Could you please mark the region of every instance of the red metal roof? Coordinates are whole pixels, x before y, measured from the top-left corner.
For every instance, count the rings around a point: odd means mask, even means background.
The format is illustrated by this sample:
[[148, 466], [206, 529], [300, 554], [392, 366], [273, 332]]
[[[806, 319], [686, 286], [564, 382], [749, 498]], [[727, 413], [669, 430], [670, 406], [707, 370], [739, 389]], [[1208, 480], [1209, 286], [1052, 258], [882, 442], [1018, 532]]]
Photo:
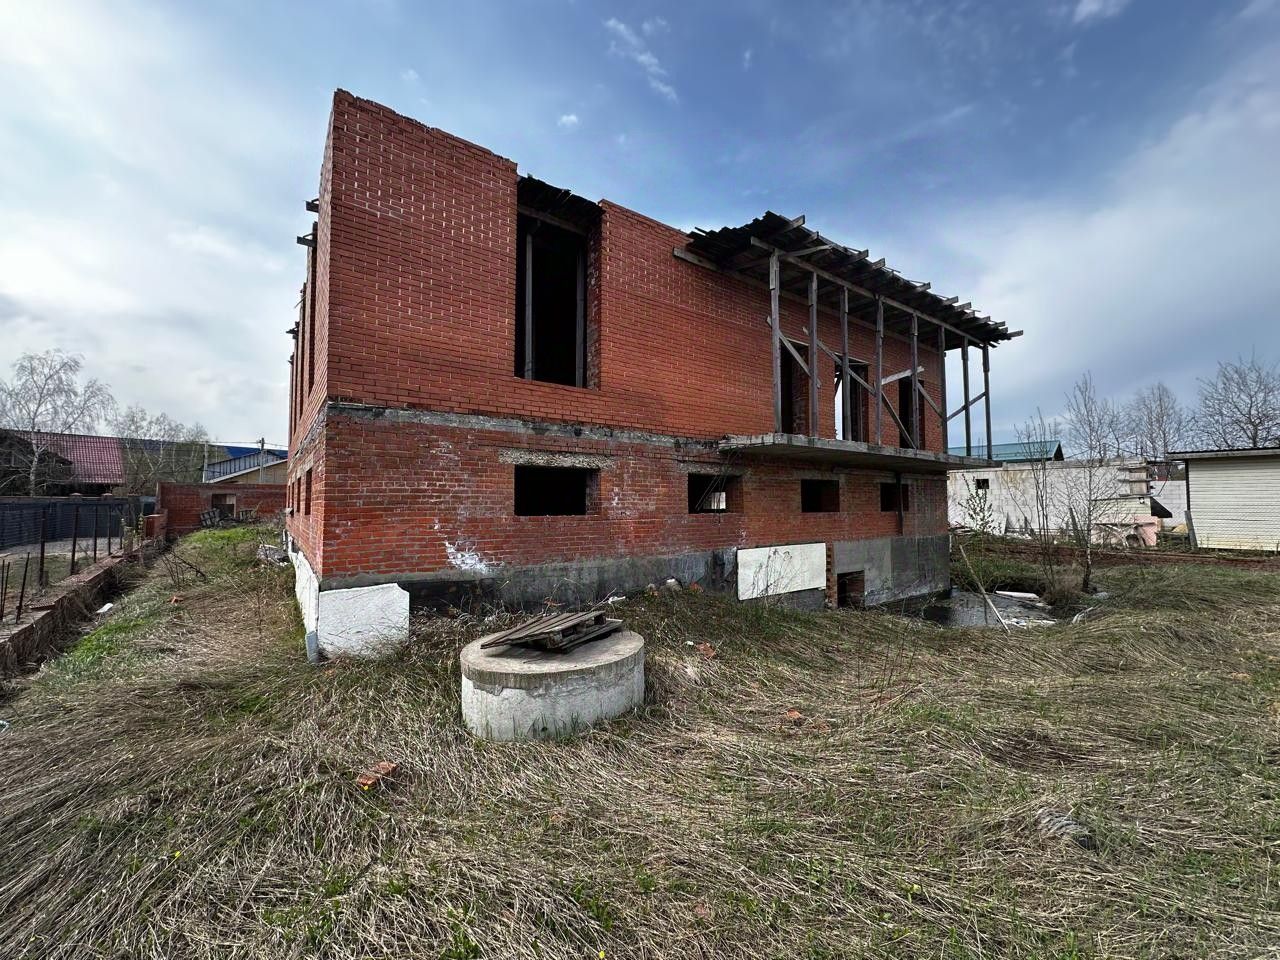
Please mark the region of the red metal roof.
[[49, 449], [71, 463], [74, 483], [101, 484], [119, 485], [124, 483], [124, 461], [120, 438], [103, 436], [68, 434], [45, 434], [14, 431], [30, 439], [37, 439]]

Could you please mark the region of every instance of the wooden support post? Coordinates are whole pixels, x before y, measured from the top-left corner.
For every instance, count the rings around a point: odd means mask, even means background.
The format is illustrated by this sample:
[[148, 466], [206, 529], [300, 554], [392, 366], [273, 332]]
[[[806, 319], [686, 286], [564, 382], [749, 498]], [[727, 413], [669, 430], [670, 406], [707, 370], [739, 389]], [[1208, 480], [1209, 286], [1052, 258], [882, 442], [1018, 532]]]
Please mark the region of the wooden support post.
[[987, 454], [986, 459], [993, 459], [992, 421], [992, 415], [990, 399], [989, 364], [989, 345], [984, 343], [982, 347], [982, 356], [985, 422]]
[[779, 259], [776, 252], [770, 255], [769, 268], [770, 314], [772, 349], [772, 366], [773, 400], [775, 432], [779, 433], [788, 432], [782, 423], [781, 366], [782, 361], [781, 352], [780, 309], [779, 301], [780, 293]]
[[947, 390], [945, 336], [945, 330], [939, 326], [937, 330], [938, 346], [939, 375], [941, 402], [938, 413], [942, 438], [942, 449], [945, 454], [949, 449], [949, 434], [947, 410], [948, 395]]
[[876, 301], [876, 324], [875, 347], [875, 374], [873, 382], [875, 389], [875, 436], [877, 445], [882, 445], [883, 441], [882, 435], [883, 369], [883, 346], [884, 328], [883, 301], [878, 295]]
[[528, 232], [525, 238], [524, 331], [524, 379], [532, 380], [534, 376], [533, 272], [533, 255], [534, 245], [532, 232]]
[[73, 524], [71, 550], [69, 568], [69, 574], [73, 576], [76, 572], [76, 558], [78, 542], [78, 519], [79, 503], [73, 504]]
[[809, 287], [809, 363], [810, 367], [809, 398], [809, 435], [817, 438], [819, 431], [819, 412], [818, 408], [819, 386], [818, 341], [817, 331], [818, 313], [818, 277], [816, 273], [811, 273]]
[[580, 249], [577, 257], [576, 322], [576, 350], [575, 355], [576, 361], [575, 382], [578, 387], [586, 387], [586, 274], [584, 253]]
[[969, 341], [966, 337], [962, 342], [961, 353], [962, 367], [965, 439], [965, 455], [972, 457], [972, 436], [970, 390], [969, 351]]
[[852, 436], [852, 414], [851, 383], [849, 363], [849, 347], [848, 314], [849, 292], [847, 288], [842, 288], [840, 313], [841, 331], [841, 422], [841, 438], [847, 441], [857, 439]]
[[911, 373], [910, 377], [911, 395], [911, 403], [908, 411], [902, 411], [903, 415], [910, 414], [909, 433], [913, 447], [917, 450], [921, 449], [922, 444], [920, 435], [923, 418], [921, 414], [919, 375], [918, 340], [918, 316], [912, 312], [911, 317]]

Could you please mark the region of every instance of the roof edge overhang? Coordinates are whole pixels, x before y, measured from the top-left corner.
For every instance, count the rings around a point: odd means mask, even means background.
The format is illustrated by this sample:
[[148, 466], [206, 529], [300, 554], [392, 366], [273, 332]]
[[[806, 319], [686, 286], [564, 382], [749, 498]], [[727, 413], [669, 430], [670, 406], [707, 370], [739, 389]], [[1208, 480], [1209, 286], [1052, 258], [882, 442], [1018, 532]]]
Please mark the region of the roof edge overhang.
[[958, 303], [958, 297], [945, 298], [932, 292], [930, 283], [907, 280], [881, 260], [871, 261], [867, 250], [858, 250], [833, 242], [805, 226], [804, 216], [790, 219], [768, 210], [764, 215], [741, 226], [689, 232], [689, 242], [674, 252], [683, 259], [768, 285], [770, 261], [777, 256], [783, 293], [802, 293], [814, 274], [826, 285], [819, 295], [820, 305], [837, 310], [845, 299], [841, 291], [848, 293], [850, 319], [873, 323], [877, 309], [882, 307], [887, 329], [908, 332], [913, 317], [937, 325], [945, 350], [972, 344], [987, 348], [1022, 335], [976, 312], [970, 303]]
[[1165, 459], [1170, 460], [1229, 459], [1263, 457], [1280, 457], [1280, 447], [1262, 447], [1256, 448], [1223, 449], [1188, 451], [1171, 451], [1167, 453]]

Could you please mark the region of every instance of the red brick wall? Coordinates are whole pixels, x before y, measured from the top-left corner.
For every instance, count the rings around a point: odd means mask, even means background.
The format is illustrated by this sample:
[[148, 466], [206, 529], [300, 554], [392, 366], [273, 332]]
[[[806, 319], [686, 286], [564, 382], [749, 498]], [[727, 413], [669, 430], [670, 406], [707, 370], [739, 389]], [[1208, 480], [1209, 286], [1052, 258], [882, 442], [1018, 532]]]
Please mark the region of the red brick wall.
[[192, 484], [160, 483], [156, 509], [167, 511], [167, 531], [169, 535], [180, 536], [200, 528], [199, 513], [211, 509], [213, 494], [234, 494], [236, 511], [256, 509], [259, 517], [266, 518], [284, 509], [285, 489], [279, 484], [252, 485], [242, 484], [229, 487], [224, 484]]
[[[316, 387], [306, 402], [295, 434], [305, 434], [321, 396], [370, 404], [626, 426], [675, 435], [705, 437], [773, 431], [771, 371], [767, 291], [676, 259], [671, 251], [688, 240], [680, 231], [605, 201], [598, 266], [591, 278], [592, 296], [598, 299], [598, 387], [584, 389], [515, 378], [516, 164], [474, 145], [339, 91], [335, 99], [320, 193]], [[784, 300], [784, 332], [801, 340], [808, 312], [802, 304]], [[908, 367], [907, 341], [889, 336], [886, 340], [885, 374]], [[834, 436], [831, 378], [823, 376], [820, 391], [822, 435]], [[873, 351], [871, 327], [854, 324], [851, 351], [869, 359]], [[921, 344], [924, 379], [937, 395], [937, 354]], [[823, 313], [819, 335], [831, 348], [839, 343], [838, 319]], [[931, 430], [930, 445], [939, 448], [936, 428]]]
[[[898, 534], [897, 512], [880, 513], [879, 482], [893, 480], [890, 472], [813, 469], [783, 465], [732, 464], [729, 468], [749, 471], [741, 480], [741, 512], [690, 515], [687, 511], [687, 472], [715, 472], [724, 464], [718, 455], [616, 440], [589, 440], [330, 416], [327, 424], [325, 509], [332, 511], [325, 532], [322, 563], [324, 577], [440, 571], [451, 566], [448, 545], [492, 564], [522, 565], [578, 559], [677, 554], [720, 547], [842, 540]], [[514, 460], [530, 451], [568, 453], [602, 458], [596, 509], [588, 516], [514, 517]], [[911, 509], [905, 516], [907, 534], [946, 533], [946, 479], [935, 476], [911, 478]], [[839, 477], [840, 512], [824, 514], [800, 512], [799, 477]]]

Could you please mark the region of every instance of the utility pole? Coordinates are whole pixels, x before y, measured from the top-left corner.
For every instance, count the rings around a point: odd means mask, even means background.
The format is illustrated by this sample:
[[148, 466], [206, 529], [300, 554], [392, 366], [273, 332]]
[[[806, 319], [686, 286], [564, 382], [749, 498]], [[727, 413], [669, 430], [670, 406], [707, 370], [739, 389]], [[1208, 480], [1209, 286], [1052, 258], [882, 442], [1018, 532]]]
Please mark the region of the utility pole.
[[260, 450], [259, 463], [257, 478], [259, 484], [262, 484], [264, 479], [265, 442], [265, 437], [261, 437], [259, 441]]

